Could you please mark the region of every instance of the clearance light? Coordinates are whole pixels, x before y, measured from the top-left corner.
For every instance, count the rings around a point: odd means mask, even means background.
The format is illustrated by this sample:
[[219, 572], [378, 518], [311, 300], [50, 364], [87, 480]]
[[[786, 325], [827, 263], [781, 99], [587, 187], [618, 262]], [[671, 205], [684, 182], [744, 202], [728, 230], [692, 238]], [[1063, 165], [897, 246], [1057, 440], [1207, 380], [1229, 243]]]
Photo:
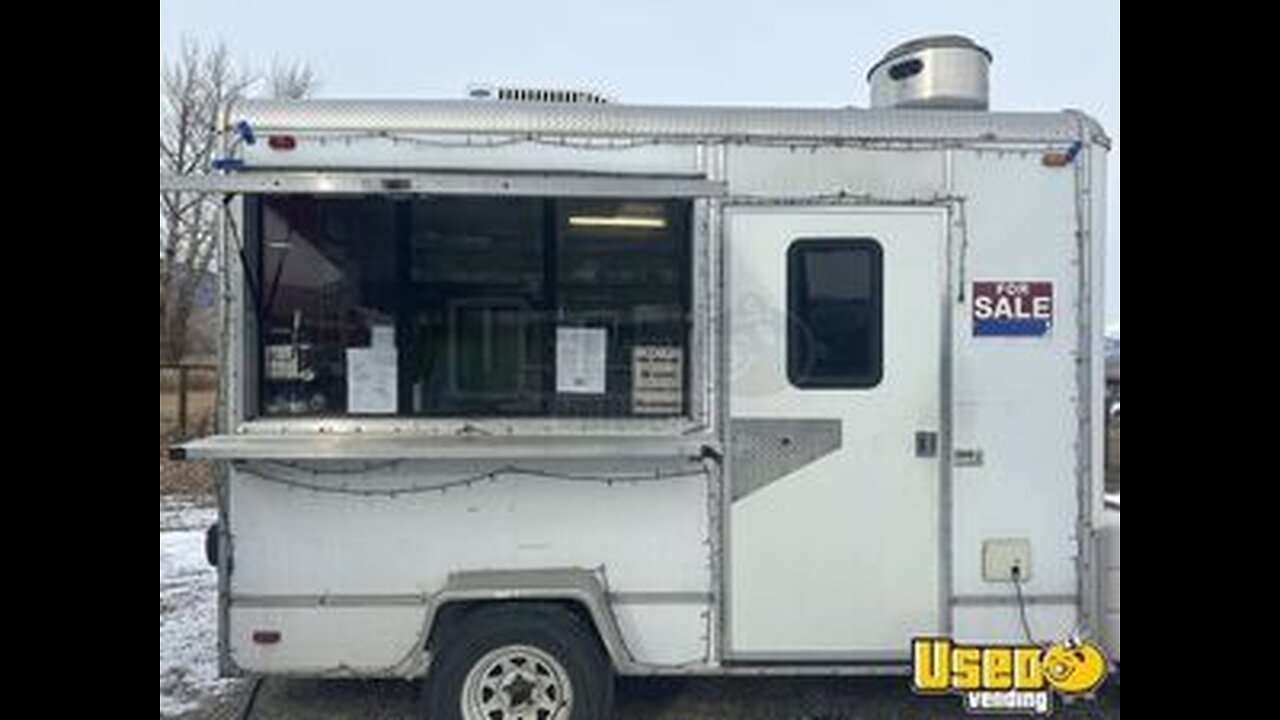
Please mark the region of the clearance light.
[[569, 221], [570, 226], [577, 227], [641, 228], [646, 229], [665, 229], [667, 225], [665, 218], [651, 217], [623, 216], [570, 216]]
[[279, 643], [281, 639], [281, 632], [274, 630], [255, 630], [252, 634], [252, 639], [255, 644], [262, 644], [266, 645]]
[[279, 151], [282, 150], [293, 150], [296, 146], [296, 140], [294, 136], [288, 135], [271, 135], [268, 139], [268, 144], [271, 149]]
[[1072, 143], [1065, 152], [1052, 152], [1044, 154], [1041, 159], [1044, 166], [1051, 167], [1064, 167], [1073, 163], [1082, 148], [1082, 144], [1078, 141]]

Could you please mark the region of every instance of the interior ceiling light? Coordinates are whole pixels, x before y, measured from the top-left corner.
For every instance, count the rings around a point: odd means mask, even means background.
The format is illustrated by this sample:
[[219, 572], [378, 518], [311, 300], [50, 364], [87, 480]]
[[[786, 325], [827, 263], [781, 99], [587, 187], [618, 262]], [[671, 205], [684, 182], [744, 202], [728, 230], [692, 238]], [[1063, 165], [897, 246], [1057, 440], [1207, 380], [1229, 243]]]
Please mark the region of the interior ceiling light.
[[665, 218], [657, 217], [622, 216], [599, 216], [575, 215], [569, 217], [569, 225], [573, 227], [596, 227], [629, 228], [660, 229], [666, 228], [667, 222]]

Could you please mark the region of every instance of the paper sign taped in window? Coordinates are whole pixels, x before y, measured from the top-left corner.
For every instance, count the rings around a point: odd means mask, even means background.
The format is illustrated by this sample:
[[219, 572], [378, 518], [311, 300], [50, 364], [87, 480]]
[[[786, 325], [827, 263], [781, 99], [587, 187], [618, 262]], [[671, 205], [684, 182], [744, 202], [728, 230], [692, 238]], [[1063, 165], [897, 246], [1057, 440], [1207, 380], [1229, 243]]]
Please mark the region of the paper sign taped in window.
[[604, 394], [606, 386], [607, 329], [603, 328], [558, 327], [556, 338], [556, 388], [558, 393], [573, 394]]
[[637, 345], [632, 350], [632, 413], [642, 415], [678, 415], [683, 413], [683, 350], [677, 346]]
[[394, 349], [376, 348], [347, 348], [347, 377], [348, 403], [347, 412], [353, 414], [393, 414], [397, 412], [397, 355]]
[[396, 346], [395, 337], [395, 325], [373, 325], [370, 329], [371, 347], [394, 350]]

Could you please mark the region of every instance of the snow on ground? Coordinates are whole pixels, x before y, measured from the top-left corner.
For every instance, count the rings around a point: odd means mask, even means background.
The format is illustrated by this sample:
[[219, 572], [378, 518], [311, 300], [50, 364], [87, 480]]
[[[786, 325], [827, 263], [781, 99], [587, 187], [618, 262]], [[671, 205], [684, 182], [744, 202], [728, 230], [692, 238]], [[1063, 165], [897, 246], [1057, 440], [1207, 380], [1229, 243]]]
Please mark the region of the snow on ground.
[[205, 531], [216, 519], [216, 509], [184, 501], [160, 500], [160, 716], [174, 716], [195, 709], [202, 700], [231, 688], [235, 682], [217, 678], [216, 631], [216, 571], [206, 563], [204, 552]]

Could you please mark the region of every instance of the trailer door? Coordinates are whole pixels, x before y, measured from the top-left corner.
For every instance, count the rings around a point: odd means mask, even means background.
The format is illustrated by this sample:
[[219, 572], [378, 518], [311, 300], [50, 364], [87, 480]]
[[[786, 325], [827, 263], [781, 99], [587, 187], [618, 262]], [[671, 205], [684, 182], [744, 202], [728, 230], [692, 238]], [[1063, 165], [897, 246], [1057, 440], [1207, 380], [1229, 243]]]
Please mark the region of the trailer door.
[[730, 416], [727, 657], [732, 660], [866, 661], [906, 659], [911, 636], [941, 632], [941, 458], [947, 450], [942, 408], [946, 369], [943, 318], [946, 282], [946, 212], [940, 208], [752, 207], [728, 210], [727, 267], [730, 346], [728, 362]]

